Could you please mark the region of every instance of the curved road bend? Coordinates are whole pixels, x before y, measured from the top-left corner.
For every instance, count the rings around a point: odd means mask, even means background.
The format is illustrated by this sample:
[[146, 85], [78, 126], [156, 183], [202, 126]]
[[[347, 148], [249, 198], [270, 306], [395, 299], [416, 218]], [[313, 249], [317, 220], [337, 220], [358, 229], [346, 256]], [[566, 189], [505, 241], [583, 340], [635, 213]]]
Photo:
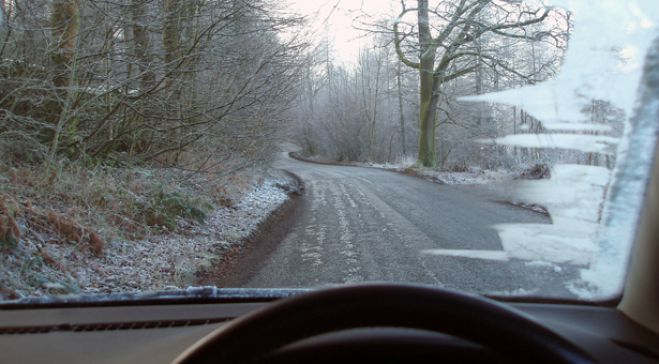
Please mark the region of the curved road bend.
[[[440, 185], [416, 178], [373, 168], [325, 165], [296, 161], [283, 153], [275, 167], [288, 170], [300, 176], [305, 184], [305, 191], [298, 216], [287, 235], [270, 254], [258, 258], [258, 264], [239, 267], [240, 271], [228, 273], [221, 285], [227, 287], [288, 288], [299, 287], [316, 287], [348, 283], [381, 281], [394, 282], [416, 282], [481, 293], [525, 295], [541, 292], [543, 296], [572, 296], [563, 285], [578, 274], [576, 267], [555, 266], [506, 259], [498, 234], [489, 226], [501, 223], [550, 223], [546, 216], [516, 207], [487, 200], [481, 186]], [[495, 251], [494, 256], [481, 258], [428, 254], [428, 250], [438, 249], [477, 251]]]

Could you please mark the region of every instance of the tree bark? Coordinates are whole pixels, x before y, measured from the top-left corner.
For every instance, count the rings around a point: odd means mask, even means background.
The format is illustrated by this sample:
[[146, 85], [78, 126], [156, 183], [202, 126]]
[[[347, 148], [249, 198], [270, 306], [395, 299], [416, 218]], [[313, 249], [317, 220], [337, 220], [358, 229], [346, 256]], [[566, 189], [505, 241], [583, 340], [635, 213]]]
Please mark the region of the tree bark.
[[53, 82], [56, 87], [68, 87], [71, 83], [76, 51], [76, 40], [80, 24], [78, 3], [74, 0], [54, 0], [52, 7], [51, 22], [54, 45], [51, 56], [54, 71]]
[[150, 52], [150, 41], [148, 25], [148, 21], [146, 17], [147, 12], [145, 0], [132, 0], [132, 26], [134, 46], [134, 52], [140, 74], [140, 91], [145, 92], [151, 89], [155, 84], [155, 74], [151, 68], [152, 60]]
[[167, 72], [166, 87], [172, 94], [171, 101], [177, 101], [179, 92], [175, 89], [179, 88], [174, 85], [178, 77], [178, 71], [180, 68], [178, 64], [181, 60], [181, 36], [179, 20], [180, 20], [181, 0], [164, 0], [165, 17], [163, 27], [163, 35], [164, 57]]
[[371, 115], [371, 121], [370, 119], [368, 134], [369, 132], [368, 158], [369, 162], [373, 162], [374, 158], [375, 135], [376, 127], [377, 116], [378, 106], [378, 102], [380, 85], [380, 79], [381, 61], [379, 58], [375, 58], [377, 63], [376, 68], [375, 91], [373, 103], [373, 111]]
[[399, 119], [401, 138], [401, 145], [403, 157], [406, 157], [407, 153], [406, 146], [405, 121], [404, 111], [403, 104], [403, 99], [402, 84], [401, 79], [402, 67], [399, 61], [397, 64], [397, 87], [399, 114]]
[[436, 88], [434, 74], [435, 52], [431, 48], [432, 39], [429, 21], [428, 0], [418, 0], [418, 10], [419, 42], [420, 47], [419, 52], [420, 99], [419, 122], [419, 142], [418, 161], [417, 163], [425, 167], [435, 167], [437, 163], [437, 159], [435, 135], [435, 112], [439, 98], [433, 93]]
[[48, 157], [49, 165], [53, 164], [58, 151], [61, 136], [69, 119], [69, 112], [72, 103], [73, 91], [71, 85], [75, 76], [77, 40], [80, 24], [78, 3], [74, 0], [55, 0], [52, 5], [51, 22], [52, 29], [51, 33], [54, 45], [51, 55], [53, 66], [53, 84], [58, 88], [57, 92], [59, 100], [56, 104], [53, 111], [55, 126], [50, 143]]

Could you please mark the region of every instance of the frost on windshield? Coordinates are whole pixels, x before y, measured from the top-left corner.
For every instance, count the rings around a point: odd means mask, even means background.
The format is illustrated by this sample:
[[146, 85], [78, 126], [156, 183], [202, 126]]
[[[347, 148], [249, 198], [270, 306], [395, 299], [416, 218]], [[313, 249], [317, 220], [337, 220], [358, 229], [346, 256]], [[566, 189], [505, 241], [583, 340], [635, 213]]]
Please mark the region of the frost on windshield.
[[[582, 268], [579, 278], [565, 283], [567, 289], [581, 298], [588, 299], [612, 297], [620, 292], [651, 162], [656, 128], [656, 117], [638, 117], [640, 108], [636, 103], [645, 57], [657, 33], [657, 12], [653, 10], [654, 0], [589, 2], [564, 0], [554, 0], [546, 4], [565, 8], [573, 14], [574, 25], [561, 73], [554, 78], [540, 84], [463, 99], [469, 101], [484, 101], [519, 106], [542, 122], [545, 132], [510, 135], [479, 142], [533, 148], [571, 150], [598, 154], [606, 158], [615, 158], [615, 164], [608, 166], [567, 164], [555, 164], [551, 169], [551, 179], [519, 182], [513, 188], [519, 200], [546, 206], [553, 224], [501, 224], [495, 226], [508, 257], [539, 262], [568, 263]], [[622, 111], [623, 129], [617, 133], [607, 123], [608, 114], [595, 119], [586, 113], [590, 105], [597, 102], [609, 104], [611, 112]]]

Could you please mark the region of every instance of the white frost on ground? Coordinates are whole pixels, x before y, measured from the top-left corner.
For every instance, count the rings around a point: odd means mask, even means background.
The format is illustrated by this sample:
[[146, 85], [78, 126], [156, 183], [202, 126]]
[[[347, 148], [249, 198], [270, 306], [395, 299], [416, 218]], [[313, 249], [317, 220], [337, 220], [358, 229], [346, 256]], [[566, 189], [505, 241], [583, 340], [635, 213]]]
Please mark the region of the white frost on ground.
[[363, 163], [355, 162], [357, 163], [352, 163], [353, 165], [367, 167], [382, 169], [394, 170], [398, 170], [403, 169], [408, 167], [408, 165], [405, 165], [401, 163]]
[[[136, 241], [113, 241], [108, 244], [102, 257], [95, 257], [81, 251], [78, 247], [68, 244], [41, 244], [23, 240], [13, 255], [0, 255], [0, 264], [6, 269], [0, 270], [0, 282], [3, 287], [10, 288], [23, 295], [36, 295], [70, 293], [116, 293], [160, 290], [193, 285], [198, 269], [209, 268], [216, 257], [236, 244], [240, 244], [275, 210], [289, 198], [285, 188], [294, 189], [295, 182], [288, 177], [280, 175], [267, 179], [259, 186], [255, 186], [232, 208], [220, 207], [210, 214], [205, 224], [201, 225], [179, 221], [179, 227], [175, 233], [155, 236]], [[55, 269], [38, 261], [38, 250], [42, 250], [61, 264], [62, 269]], [[27, 269], [31, 270], [29, 277], [18, 275]], [[68, 282], [76, 282], [70, 287]]]
[[490, 184], [508, 181], [512, 181], [515, 176], [513, 172], [502, 170], [483, 170], [476, 168], [470, 167], [468, 171], [464, 172], [434, 171], [435, 170], [421, 169], [417, 171], [421, 175], [436, 179], [442, 183], [454, 185], [455, 184]]

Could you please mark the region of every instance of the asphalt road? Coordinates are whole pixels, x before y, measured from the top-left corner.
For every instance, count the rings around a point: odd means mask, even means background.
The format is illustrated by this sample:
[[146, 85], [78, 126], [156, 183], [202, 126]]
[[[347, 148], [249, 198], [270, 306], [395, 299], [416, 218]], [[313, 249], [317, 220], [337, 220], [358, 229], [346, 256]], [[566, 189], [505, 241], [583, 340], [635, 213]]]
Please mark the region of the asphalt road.
[[252, 259], [249, 267], [240, 267], [228, 277], [225, 286], [271, 288], [317, 287], [360, 282], [417, 282], [473, 292], [500, 295], [527, 295], [551, 297], [572, 297], [564, 283], [576, 278], [578, 272], [575, 267], [507, 259], [485, 259], [463, 256], [450, 256], [427, 254], [433, 249], [457, 249], [467, 251], [502, 251], [501, 241], [491, 225], [502, 223], [551, 223], [547, 216], [513, 206], [494, 201], [483, 186], [440, 185], [417, 178], [372, 168], [325, 165], [296, 161], [283, 154], [276, 166], [294, 173], [304, 181], [305, 190], [299, 212], [288, 233], [271, 251], [258, 256], [256, 262]]

